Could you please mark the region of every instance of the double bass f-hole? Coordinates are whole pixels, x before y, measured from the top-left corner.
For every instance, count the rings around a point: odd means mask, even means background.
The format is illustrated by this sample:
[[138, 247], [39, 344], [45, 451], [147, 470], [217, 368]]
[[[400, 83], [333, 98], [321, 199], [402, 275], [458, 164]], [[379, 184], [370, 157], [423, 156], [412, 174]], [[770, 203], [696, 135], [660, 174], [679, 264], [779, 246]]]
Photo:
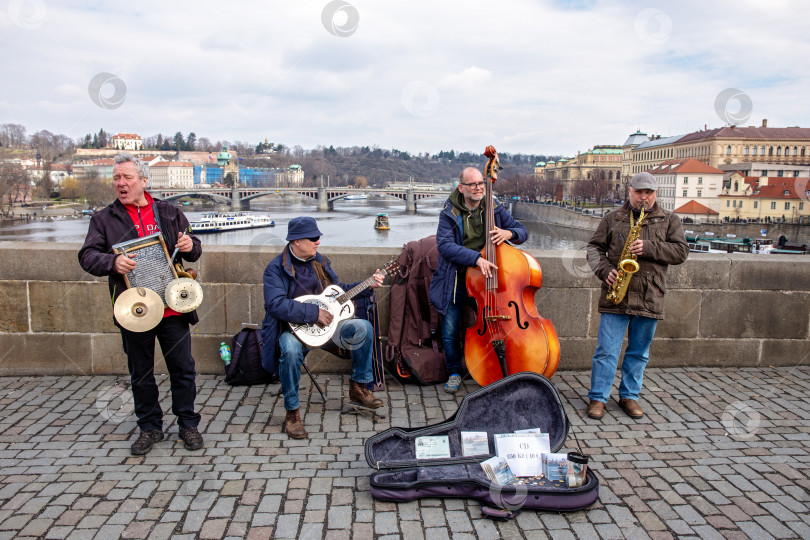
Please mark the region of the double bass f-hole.
[[516, 323], [519, 328], [524, 330], [529, 327], [528, 321], [521, 323], [520, 316], [520, 310], [518, 304], [514, 301], [509, 301], [508, 306], [514, 308], [515, 312]]

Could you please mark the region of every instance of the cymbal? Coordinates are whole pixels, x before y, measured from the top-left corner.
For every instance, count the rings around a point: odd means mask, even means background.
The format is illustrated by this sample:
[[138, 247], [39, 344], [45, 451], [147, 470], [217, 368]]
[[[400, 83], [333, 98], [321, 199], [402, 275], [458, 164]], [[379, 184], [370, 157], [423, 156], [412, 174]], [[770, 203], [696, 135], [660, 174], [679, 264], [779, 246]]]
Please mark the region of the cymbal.
[[165, 294], [166, 303], [168, 307], [180, 313], [188, 313], [198, 308], [201, 304], [203, 297], [203, 292], [200, 284], [195, 280], [185, 277], [181, 277], [171, 281], [166, 287]]
[[117, 298], [114, 305], [114, 316], [118, 323], [124, 328], [133, 332], [144, 332], [155, 328], [163, 318], [164, 308], [163, 302], [160, 297], [155, 291], [142, 287], [128, 289]]

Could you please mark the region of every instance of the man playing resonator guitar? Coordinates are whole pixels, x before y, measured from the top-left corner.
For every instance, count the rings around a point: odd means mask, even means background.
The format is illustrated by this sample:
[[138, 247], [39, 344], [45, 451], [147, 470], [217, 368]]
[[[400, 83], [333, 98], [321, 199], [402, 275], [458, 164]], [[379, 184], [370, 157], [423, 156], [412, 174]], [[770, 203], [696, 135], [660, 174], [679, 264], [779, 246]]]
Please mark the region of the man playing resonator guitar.
[[[305, 439], [307, 434], [300, 417], [298, 391], [305, 346], [291, 330], [290, 323], [297, 327], [304, 323], [328, 328], [335, 318], [329, 311], [319, 308], [318, 303], [308, 303], [295, 300], [303, 296], [318, 295], [331, 285], [336, 285], [344, 290], [349, 290], [358, 284], [342, 284], [332, 269], [329, 259], [317, 252], [322, 234], [312, 217], [298, 217], [290, 220], [286, 239], [288, 243], [282, 252], [267, 265], [263, 278], [265, 316], [262, 327], [262, 362], [264, 369], [272, 373], [278, 372], [282, 386], [286, 416], [283, 427], [290, 438]], [[352, 365], [349, 397], [351, 401], [369, 408], [380, 408], [384, 403], [366, 388], [366, 384], [373, 381], [372, 356], [374, 333], [372, 325], [366, 320], [352, 318], [340, 321], [329, 345], [351, 351]], [[382, 285], [384, 276], [378, 270], [367, 288], [372, 289]], [[356, 294], [357, 298], [370, 295], [370, 290]]]

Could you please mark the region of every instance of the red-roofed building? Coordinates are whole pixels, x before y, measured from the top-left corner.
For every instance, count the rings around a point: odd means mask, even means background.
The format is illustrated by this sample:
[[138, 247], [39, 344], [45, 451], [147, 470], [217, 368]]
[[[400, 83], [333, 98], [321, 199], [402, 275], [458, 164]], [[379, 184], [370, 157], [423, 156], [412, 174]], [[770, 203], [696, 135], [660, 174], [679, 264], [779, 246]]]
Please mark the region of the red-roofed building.
[[180, 161], [161, 161], [150, 166], [148, 188], [193, 188], [194, 182], [193, 166], [191, 162]]
[[704, 221], [716, 221], [720, 213], [695, 201], [690, 201], [680, 207], [675, 209], [674, 213], [683, 219], [688, 218], [697, 223]]
[[[50, 176], [53, 189], [58, 191], [63, 180], [72, 174], [72, 168], [62, 164], [50, 164]], [[45, 174], [46, 166], [35, 166], [26, 167], [25, 169], [28, 175], [31, 180], [32, 184], [36, 184]]]
[[86, 178], [92, 175], [99, 176], [103, 178], [107, 178], [112, 179], [114, 160], [110, 158], [102, 159], [87, 161], [82, 161], [74, 163], [73, 168], [76, 176]]
[[120, 133], [111, 137], [109, 144], [110, 148], [121, 150], [140, 150], [144, 147], [140, 136], [136, 134], [126, 133]]
[[665, 210], [674, 211], [691, 201], [696, 201], [702, 206], [719, 213], [720, 202], [717, 197], [722, 193], [724, 171], [715, 168], [695, 159], [685, 159], [667, 160], [648, 170], [657, 179], [659, 186], [656, 198], [656, 202]]
[[744, 177], [736, 172], [732, 174], [730, 186], [720, 196], [721, 203], [719, 212], [721, 219], [752, 219], [778, 221], [784, 219], [790, 222], [810, 222], [810, 178], [804, 177]]

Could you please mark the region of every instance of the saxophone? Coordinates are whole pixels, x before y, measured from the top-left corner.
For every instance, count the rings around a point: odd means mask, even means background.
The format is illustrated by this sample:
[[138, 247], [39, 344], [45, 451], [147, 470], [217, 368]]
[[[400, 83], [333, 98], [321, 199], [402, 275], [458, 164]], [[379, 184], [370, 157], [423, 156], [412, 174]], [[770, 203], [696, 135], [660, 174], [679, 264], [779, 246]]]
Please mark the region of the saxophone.
[[630, 230], [622, 252], [620, 258], [617, 268], [618, 274], [613, 284], [609, 288], [606, 299], [615, 304], [621, 303], [627, 292], [632, 275], [639, 270], [640, 267], [637, 261], [637, 256], [630, 252], [630, 247], [633, 242], [638, 239], [640, 235], [642, 222], [646, 216], [644, 202], [637, 222], [633, 222], [632, 209], [629, 216], [630, 222]]

